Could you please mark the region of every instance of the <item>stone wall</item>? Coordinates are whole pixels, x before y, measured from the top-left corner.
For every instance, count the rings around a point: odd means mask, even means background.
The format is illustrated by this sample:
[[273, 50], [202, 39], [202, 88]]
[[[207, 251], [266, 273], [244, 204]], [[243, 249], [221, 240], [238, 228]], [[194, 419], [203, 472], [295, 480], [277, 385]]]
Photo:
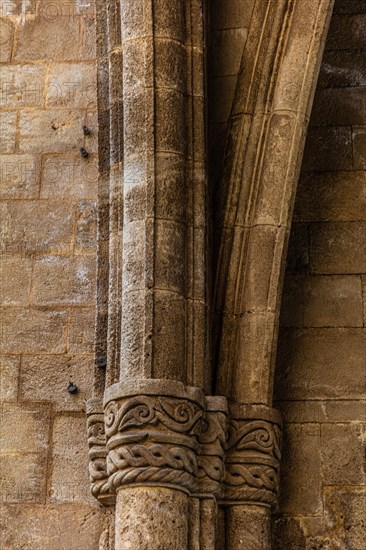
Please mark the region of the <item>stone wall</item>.
[[363, 550], [366, 538], [365, 399], [366, 381], [366, 297], [365, 293], [366, 269], [366, 65], [366, 2], [342, 0], [336, 2], [323, 60], [314, 104], [296, 202], [283, 300], [275, 395], [285, 420], [284, 459], [282, 470], [280, 510], [275, 525], [275, 550], [299, 550]]
[[[67, 550], [97, 547], [103, 519], [96, 502], [89, 494], [84, 403], [92, 391], [95, 287], [95, 205], [97, 186], [96, 144], [97, 140], [96, 109], [94, 6], [91, 2], [64, 1], [48, 2], [7, 1], [1, 3], [1, 147], [1, 330], [1, 452], [2, 544], [3, 549]], [[70, 381], [77, 385], [79, 392], [71, 396], [67, 389]], [[86, 159], [80, 156], [79, 147], [85, 147], [90, 154]], [[90, 136], [84, 136], [83, 124], [90, 128]]]

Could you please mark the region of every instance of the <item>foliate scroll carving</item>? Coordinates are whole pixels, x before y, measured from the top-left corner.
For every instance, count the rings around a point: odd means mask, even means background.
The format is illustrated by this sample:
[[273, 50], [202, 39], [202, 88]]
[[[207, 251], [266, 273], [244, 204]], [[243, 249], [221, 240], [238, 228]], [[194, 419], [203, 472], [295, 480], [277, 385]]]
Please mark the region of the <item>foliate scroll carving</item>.
[[183, 398], [156, 396], [136, 396], [129, 398], [123, 398], [109, 402], [105, 410], [105, 422], [107, 441], [107, 468], [110, 486], [116, 489], [122, 485], [134, 483], [145, 484], [169, 484], [191, 491], [195, 489], [197, 483], [198, 465], [197, 456], [199, 447], [196, 436], [200, 431], [204, 410], [199, 404]]
[[281, 455], [281, 427], [280, 422], [273, 419], [258, 419], [249, 418], [231, 420], [226, 445], [225, 501], [256, 502], [263, 504], [272, 505], [277, 501], [279, 471]]
[[91, 489], [92, 495], [106, 505], [110, 505], [114, 503], [116, 497], [110, 491], [107, 470], [106, 457], [107, 453], [106, 446], [106, 439], [104, 425], [104, 421], [103, 404], [101, 399], [90, 399], [87, 404], [87, 433], [89, 452], [89, 476], [91, 484]]

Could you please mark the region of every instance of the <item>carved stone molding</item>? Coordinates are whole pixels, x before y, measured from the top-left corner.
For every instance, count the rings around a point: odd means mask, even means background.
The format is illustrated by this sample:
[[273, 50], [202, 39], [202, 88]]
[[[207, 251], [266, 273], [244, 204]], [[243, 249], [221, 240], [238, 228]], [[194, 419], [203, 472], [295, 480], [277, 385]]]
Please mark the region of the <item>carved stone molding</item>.
[[89, 450], [89, 474], [91, 485], [91, 491], [93, 496], [106, 506], [114, 504], [115, 500], [115, 496], [109, 490], [109, 486], [106, 462], [106, 457], [107, 453], [106, 446], [106, 440], [104, 424], [104, 420], [103, 403], [102, 399], [95, 398], [87, 401], [87, 434]]
[[232, 408], [226, 445], [225, 503], [236, 502], [245, 503], [249, 502], [264, 505], [273, 505], [277, 502], [280, 463], [281, 455], [281, 434], [282, 426], [278, 411], [262, 406], [250, 405]]

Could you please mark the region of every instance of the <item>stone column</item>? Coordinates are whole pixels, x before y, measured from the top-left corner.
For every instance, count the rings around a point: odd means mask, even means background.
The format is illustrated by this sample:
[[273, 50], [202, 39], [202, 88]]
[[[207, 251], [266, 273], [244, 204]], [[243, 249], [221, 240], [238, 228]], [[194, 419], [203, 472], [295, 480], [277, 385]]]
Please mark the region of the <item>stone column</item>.
[[223, 502], [225, 509], [226, 550], [271, 550], [271, 509], [277, 501], [281, 452], [281, 420], [278, 411], [262, 405], [233, 405], [230, 410], [229, 434], [226, 443], [226, 458], [225, 495]]

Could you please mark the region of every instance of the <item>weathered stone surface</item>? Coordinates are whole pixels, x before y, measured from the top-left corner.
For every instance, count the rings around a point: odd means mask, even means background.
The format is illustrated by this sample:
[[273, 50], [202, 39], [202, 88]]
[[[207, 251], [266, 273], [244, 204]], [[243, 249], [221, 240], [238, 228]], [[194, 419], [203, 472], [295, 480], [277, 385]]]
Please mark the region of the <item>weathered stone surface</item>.
[[366, 90], [364, 85], [359, 87], [343, 88], [330, 88], [319, 90], [315, 98], [314, 105], [311, 117], [311, 121], [317, 126], [346, 126], [366, 124]]
[[2, 542], [7, 550], [26, 550], [31, 549], [46, 550], [66, 548], [70, 550], [81, 550], [81, 548], [98, 548], [99, 538], [104, 528], [104, 520], [103, 515], [95, 506], [75, 503], [73, 504], [62, 504], [43, 506], [34, 506], [28, 505], [18, 506], [14, 505], [2, 507], [0, 517], [2, 532]]
[[70, 353], [93, 353], [94, 349], [95, 325], [95, 308], [82, 308], [73, 308], [70, 312], [70, 322], [68, 336], [68, 349]]
[[41, 161], [39, 157], [31, 155], [3, 155], [0, 160], [0, 195], [1, 199], [38, 199]]
[[0, 303], [5, 306], [14, 305], [22, 305], [24, 306], [29, 304], [29, 298], [31, 278], [32, 268], [32, 263], [30, 259], [15, 255], [3, 254], [0, 259], [0, 270], [1, 274], [0, 281]]
[[149, 550], [157, 546], [162, 550], [187, 548], [188, 538], [188, 526], [187, 522], [188, 500], [187, 495], [179, 491], [174, 491], [168, 488], [158, 487], [145, 488], [141, 487], [124, 488], [119, 491], [117, 496], [116, 533], [116, 550], [139, 548], [141, 550]]
[[[352, 170], [352, 135], [351, 128], [339, 126], [330, 126], [328, 127], [310, 127], [308, 133], [304, 155], [303, 170]], [[313, 122], [317, 125], [317, 119]]]
[[[7, 503], [19, 503], [23, 504], [30, 503], [36, 503], [43, 504], [45, 499], [47, 474], [47, 465], [46, 454], [38, 452], [30, 454], [26, 453], [17, 454], [7, 453], [5, 448], [0, 458], [0, 466], [1, 476], [0, 480], [1, 494], [1, 501]], [[14, 425], [12, 429], [17, 429]]]
[[321, 426], [321, 450], [322, 468], [324, 479], [324, 485], [364, 485], [366, 482], [366, 476], [363, 453], [365, 444], [365, 429], [363, 425], [347, 424], [326, 424]]
[[279, 344], [277, 374], [277, 382], [274, 387], [277, 398], [286, 399], [303, 399], [340, 398], [345, 395], [349, 398], [362, 398], [365, 394], [366, 375], [365, 364], [365, 351], [366, 335], [363, 329], [326, 328], [321, 330], [317, 329], [293, 329], [283, 330]]
[[7, 109], [11, 110], [33, 108], [42, 108], [44, 105], [44, 86], [46, 70], [44, 66], [35, 64], [33, 65], [21, 65], [13, 64], [2, 67], [1, 72], [1, 76], [2, 80], [1, 84], [0, 105], [3, 109]]
[[2, 356], [0, 359], [0, 397], [1, 401], [12, 401], [17, 399], [18, 391], [18, 381], [20, 358], [16, 356]]
[[343, 50], [366, 48], [366, 37], [364, 32], [366, 21], [366, 13], [362, 12], [358, 12], [355, 14], [336, 14], [332, 17], [326, 45], [326, 49], [332, 49]]
[[35, 260], [33, 268], [33, 274], [34, 280], [31, 299], [33, 304], [42, 306], [49, 305], [91, 305], [95, 298], [95, 278], [96, 272], [95, 259], [91, 257], [76, 256], [72, 257], [60, 256], [49, 256], [43, 258], [39, 258]]
[[322, 478], [321, 473], [321, 461], [318, 451], [321, 439], [319, 426], [315, 424], [288, 424], [284, 430], [283, 453], [281, 472], [280, 508], [282, 513], [291, 515], [293, 510], [302, 515], [316, 515], [321, 513], [323, 504], [322, 502], [321, 487]]
[[310, 229], [310, 247], [311, 269], [312, 273], [339, 274], [347, 273], [350, 274], [361, 274], [366, 272], [366, 241], [364, 237], [366, 233], [366, 222], [353, 222], [335, 223], [331, 223], [317, 224], [313, 224]]
[[[366, 175], [361, 166], [357, 166], [357, 171], [321, 172], [305, 171], [301, 174], [295, 203], [294, 220], [304, 222], [331, 221], [366, 221]], [[358, 137], [354, 130], [354, 164], [355, 162], [355, 154], [356, 142], [362, 138], [362, 132]]]
[[93, 200], [96, 196], [97, 190], [98, 170], [97, 159], [94, 155], [90, 155], [87, 159], [82, 158], [79, 153], [75, 154], [59, 154], [45, 155], [43, 159], [41, 179], [41, 199], [58, 199], [62, 198], [69, 199], [89, 199]]
[[13, 112], [2, 112], [0, 119], [0, 129], [2, 137], [0, 147], [0, 153], [11, 153], [15, 152], [16, 128], [17, 114]]
[[319, 77], [318, 87], [335, 87], [366, 86], [366, 81], [364, 53], [358, 50], [327, 50], [324, 55]]
[[2, 233], [2, 246], [5, 251], [29, 254], [52, 253], [59, 254], [70, 250], [73, 231], [73, 224], [74, 212], [69, 203], [61, 202], [54, 204], [50, 210], [48, 203], [35, 201], [4, 201], [1, 206], [0, 226]]
[[48, 75], [48, 82], [46, 94], [46, 103], [47, 107], [80, 108], [92, 108], [96, 106], [95, 74], [95, 63], [88, 64], [84, 62], [82, 63], [72, 63], [52, 64], [51, 69]]
[[21, 308], [3, 308], [1, 312], [2, 322], [2, 328], [0, 344], [0, 353], [63, 353], [66, 349], [67, 311], [63, 310], [49, 310], [45, 308], [31, 308], [27, 309]]
[[360, 277], [348, 275], [349, 276], [328, 276], [294, 277], [288, 278], [285, 283], [286, 287], [286, 292], [283, 299], [281, 313], [283, 326], [312, 327], [363, 327], [362, 290]]
[[228, 549], [259, 550], [266, 550], [271, 547], [270, 536], [270, 521], [269, 512], [266, 508], [262, 508], [254, 506], [246, 507], [240, 506], [232, 506], [227, 509], [226, 518], [228, 528], [226, 534], [226, 544]]
[[[91, 397], [92, 387], [93, 365], [94, 361], [92, 355], [47, 355], [39, 356], [25, 356], [22, 360], [22, 367], [19, 385], [19, 392], [21, 399], [25, 400], [53, 402], [55, 410], [76, 411], [83, 411], [85, 408], [85, 401]], [[78, 390], [76, 394], [70, 395], [67, 388], [71, 381], [77, 386]]]
[[13, 44], [14, 36], [14, 27], [13, 23], [9, 19], [1, 18], [0, 23], [1, 21], [0, 28], [0, 42], [1, 46], [0, 51], [0, 62], [5, 63], [10, 61]]
[[365, 175], [366, 165], [366, 127], [359, 127], [355, 126], [353, 129], [353, 144], [354, 166], [354, 170], [363, 170], [364, 177], [366, 180], [366, 173]]
[[[89, 500], [95, 502], [90, 493], [87, 463], [85, 419], [84, 415], [76, 417], [77, 416], [62, 415], [55, 418], [53, 426], [52, 476], [51, 483], [51, 492], [49, 498], [51, 502], [85, 502]], [[64, 460], [66, 455], [69, 460]]]
[[3, 450], [12, 454], [37, 453], [43, 453], [47, 451], [49, 441], [50, 405], [38, 403], [24, 403], [20, 404], [10, 403], [4, 403], [1, 407], [1, 422], [0, 431]]
[[75, 253], [80, 254], [95, 253], [96, 249], [97, 221], [97, 211], [95, 202], [86, 201], [82, 201], [77, 204], [76, 211], [76, 224], [75, 247]]

